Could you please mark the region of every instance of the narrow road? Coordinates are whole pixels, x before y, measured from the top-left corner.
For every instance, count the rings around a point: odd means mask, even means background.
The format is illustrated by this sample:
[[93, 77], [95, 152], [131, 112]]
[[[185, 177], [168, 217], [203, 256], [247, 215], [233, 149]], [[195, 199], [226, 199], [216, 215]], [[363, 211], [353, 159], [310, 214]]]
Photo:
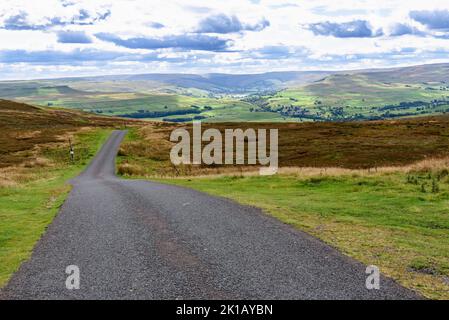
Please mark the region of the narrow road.
[[[2, 299], [381, 299], [415, 299], [420, 297], [389, 279], [381, 277], [380, 290], [367, 290], [365, 286], [365, 266], [345, 256], [314, 238], [263, 214], [259, 209], [240, 205], [232, 201], [207, 195], [190, 189], [145, 181], [120, 179], [115, 176], [115, 155], [126, 132], [115, 130], [88, 168], [78, 177], [72, 181], [73, 189], [56, 217], [36, 246], [31, 259], [23, 264], [2, 292]], [[80, 271], [80, 290], [68, 290], [65, 285], [67, 275], [65, 271], [68, 265], [77, 265]]]

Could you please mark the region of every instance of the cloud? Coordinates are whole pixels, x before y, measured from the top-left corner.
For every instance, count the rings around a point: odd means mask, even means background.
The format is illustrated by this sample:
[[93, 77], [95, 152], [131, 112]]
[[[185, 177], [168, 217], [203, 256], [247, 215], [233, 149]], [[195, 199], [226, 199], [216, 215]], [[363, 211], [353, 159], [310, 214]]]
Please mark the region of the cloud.
[[149, 25], [151, 28], [160, 29], [165, 27], [166, 26], [161, 23], [157, 22], [150, 22]]
[[185, 5], [187, 6], [183, 6], [183, 8], [189, 11], [197, 13], [208, 13], [214, 10], [208, 7], [200, 6]]
[[328, 62], [330, 67], [334, 64], [339, 64], [344, 65], [350, 63], [359, 63], [363, 61], [368, 61], [371, 63], [375, 63], [382, 62], [383, 66], [395, 65], [397, 63], [409, 63], [415, 65], [422, 63], [426, 63], [426, 61], [437, 59], [443, 59], [447, 57], [449, 51], [445, 48], [439, 48], [426, 50], [422, 50], [412, 47], [405, 47], [389, 51], [379, 52], [335, 55], [337, 54], [329, 54], [324, 56], [323, 62]]
[[288, 58], [291, 54], [289, 48], [286, 46], [266, 46], [264, 47], [259, 49], [255, 52], [262, 58], [267, 59], [275, 59]]
[[275, 45], [268, 45], [257, 49], [246, 52], [245, 51], [239, 52], [243, 58], [249, 58], [253, 60], [277, 60], [294, 59], [298, 58], [303, 59], [307, 57], [311, 54], [311, 51], [307, 48], [303, 46], [297, 46]]
[[192, 57], [160, 57], [158, 53], [142, 54], [137, 54], [121, 52], [97, 50], [98, 49], [76, 49], [68, 52], [53, 50], [30, 51], [22, 50], [4, 50], [0, 51], [0, 63], [4, 63], [8, 64], [15, 63], [26, 63], [36, 65], [82, 65], [85, 63], [104, 63], [126, 61], [124, 62], [134, 61], [141, 62], [154, 61], [177, 62], [184, 61]]
[[390, 36], [396, 36], [411, 35], [415, 35], [422, 36], [426, 34], [415, 27], [408, 24], [400, 23], [395, 23], [390, 26], [389, 33]]
[[199, 26], [195, 32], [200, 33], [217, 33], [221, 34], [234, 33], [244, 31], [260, 31], [264, 29], [270, 25], [270, 22], [264, 18], [257, 23], [252, 25], [250, 24], [245, 24], [240, 21], [236, 15], [228, 16], [224, 14], [217, 14], [205, 18], [199, 22]]
[[109, 61], [117, 58], [123, 55], [122, 53], [111, 52], [96, 50], [83, 50], [77, 49], [70, 52], [65, 52], [53, 50], [34, 51], [18, 50], [6, 50], [0, 51], [0, 63], [20, 63], [43, 64], [76, 64], [85, 61]]
[[30, 24], [27, 20], [28, 15], [26, 12], [22, 11], [17, 14], [9, 17], [3, 21], [3, 28], [7, 30], [39, 30], [43, 28], [45, 26], [41, 25], [34, 25]]
[[380, 29], [376, 31], [372, 29], [369, 23], [365, 20], [353, 20], [353, 21], [341, 23], [335, 23], [327, 21], [323, 22], [314, 23], [307, 25], [307, 29], [311, 31], [316, 35], [331, 36], [339, 38], [360, 38], [375, 37], [383, 35], [383, 31]]
[[83, 44], [92, 43], [92, 39], [84, 32], [82, 31], [61, 31], [57, 33], [58, 38], [58, 42], [61, 43], [74, 43]]
[[45, 17], [43, 22], [39, 23], [33, 23], [29, 20], [29, 16], [27, 12], [21, 11], [8, 17], [3, 21], [3, 25], [1, 28], [8, 30], [46, 30], [55, 27], [62, 27], [72, 25], [92, 25], [99, 21], [106, 20], [111, 15], [111, 11], [107, 10], [103, 12], [97, 12], [93, 14], [84, 9], [79, 9], [76, 14], [68, 18], [62, 17], [61, 16]]
[[423, 10], [421, 11], [411, 11], [409, 14], [410, 18], [426, 26], [430, 29], [444, 30], [449, 29], [449, 10], [435, 10], [433, 11]]
[[132, 49], [156, 49], [173, 48], [191, 50], [220, 51], [225, 51], [230, 45], [231, 41], [226, 39], [221, 39], [217, 37], [204, 35], [170, 35], [160, 38], [137, 37], [133, 38], [123, 39], [113, 34], [107, 33], [99, 33], [95, 35], [98, 39], [116, 44], [116, 45]]
[[287, 46], [279, 45], [275, 45], [271, 46], [265, 46], [256, 50], [252, 50], [249, 54], [249, 57], [253, 59], [265, 59], [269, 60], [274, 59], [286, 59], [292, 56], [293, 55], [293, 51]]
[[62, 6], [65, 7], [67, 7], [75, 5], [76, 3], [72, 1], [66, 0], [62, 0], [60, 1]]

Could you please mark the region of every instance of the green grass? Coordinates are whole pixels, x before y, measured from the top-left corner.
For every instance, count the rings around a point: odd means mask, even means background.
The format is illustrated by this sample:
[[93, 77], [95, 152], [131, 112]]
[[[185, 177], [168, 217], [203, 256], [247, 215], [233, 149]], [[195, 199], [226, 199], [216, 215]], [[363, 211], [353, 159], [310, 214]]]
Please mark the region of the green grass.
[[[293, 176], [247, 177], [231, 177], [191, 179], [175, 179], [162, 181], [189, 187], [215, 195], [228, 197], [244, 204], [260, 207], [270, 214], [284, 222], [315, 235], [345, 253], [367, 264], [379, 265], [382, 272], [396, 279], [403, 284], [431, 298], [449, 298], [449, 237], [449, 182], [446, 177], [438, 182], [439, 192], [432, 193], [431, 188], [433, 176], [429, 178], [428, 174], [414, 174], [419, 184], [409, 183], [404, 173], [370, 175], [368, 176], [342, 176], [328, 177], [320, 176], [309, 178]], [[422, 193], [421, 186], [424, 182], [426, 191]]]
[[[420, 82], [410, 79], [409, 75], [393, 79], [391, 74], [385, 75], [362, 73], [360, 74], [336, 74], [300, 87], [291, 87], [273, 94], [261, 97], [263, 108], [245, 95], [219, 94], [195, 88], [184, 88], [153, 82], [138, 81], [98, 82], [82, 81], [56, 83], [51, 81], [25, 82], [20, 84], [4, 83], [0, 84], [0, 92], [11, 98], [38, 105], [70, 108], [116, 116], [144, 111], [149, 112], [168, 112], [195, 108], [202, 111], [200, 115], [206, 117], [202, 122], [257, 121], [286, 122], [336, 120], [348, 119], [361, 120], [435, 114], [449, 112], [449, 88], [442, 82]], [[381, 108], [387, 105], [396, 105], [402, 102], [431, 101], [436, 99], [441, 100], [448, 99], [448, 104], [443, 105], [400, 108], [390, 108], [389, 112]], [[309, 114], [304, 117], [295, 116], [290, 109], [298, 107], [308, 110]], [[164, 118], [193, 118], [194, 115], [170, 115], [162, 117], [149, 119], [160, 121]], [[342, 112], [334, 108], [344, 108]]]
[[54, 149], [48, 149], [45, 153], [46, 157], [54, 161], [55, 167], [31, 168], [33, 177], [32, 181], [12, 187], [0, 187], [0, 287], [4, 286], [10, 277], [19, 267], [21, 263], [29, 258], [34, 246], [53, 219], [64, 200], [70, 190], [67, 180], [79, 174], [107, 138], [111, 130], [106, 129], [98, 129], [96, 130], [77, 134], [75, 143], [76, 159], [75, 164], [70, 164], [67, 158], [67, 150], [62, 148]]

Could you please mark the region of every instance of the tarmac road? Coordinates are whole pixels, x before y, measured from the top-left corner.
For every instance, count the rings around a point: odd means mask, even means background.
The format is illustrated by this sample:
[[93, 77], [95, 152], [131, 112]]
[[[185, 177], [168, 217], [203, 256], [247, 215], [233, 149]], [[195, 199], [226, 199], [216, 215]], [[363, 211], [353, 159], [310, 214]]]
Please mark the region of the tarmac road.
[[[365, 266], [347, 257], [313, 237], [264, 214], [259, 209], [240, 205], [234, 202], [185, 188], [146, 181], [120, 179], [115, 176], [115, 156], [126, 131], [114, 131], [88, 168], [72, 182], [73, 188], [59, 213], [36, 246], [30, 260], [24, 263], [1, 293], [2, 299], [416, 299], [421, 297], [382, 276], [379, 290], [368, 290], [365, 286]], [[77, 265], [80, 271], [80, 289], [70, 290], [66, 288], [66, 268], [70, 265]]]

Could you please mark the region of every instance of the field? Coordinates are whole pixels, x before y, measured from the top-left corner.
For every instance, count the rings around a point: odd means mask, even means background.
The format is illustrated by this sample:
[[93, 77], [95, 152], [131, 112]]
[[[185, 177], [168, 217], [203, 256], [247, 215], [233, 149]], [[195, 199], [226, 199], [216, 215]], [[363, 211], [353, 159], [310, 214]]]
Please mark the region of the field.
[[197, 119], [206, 122], [252, 121], [257, 122], [308, 122], [393, 119], [407, 117], [443, 114], [449, 112], [449, 64], [433, 64], [395, 69], [330, 72], [284, 72], [261, 74], [236, 75], [214, 74], [205, 76], [184, 74], [155, 74], [25, 81], [0, 82], [0, 97], [42, 106], [65, 107], [100, 114], [170, 122], [190, 122]]
[[449, 111], [449, 87], [444, 83], [395, 83], [384, 81], [365, 75], [333, 75], [314, 83], [298, 88], [290, 88], [270, 96], [261, 97], [261, 110], [269, 110], [288, 115], [295, 115], [300, 118], [319, 121], [326, 120], [363, 120], [417, 116], [429, 114], [441, 114]]
[[230, 198], [242, 203], [263, 208], [267, 213], [283, 221], [318, 237], [348, 255], [368, 264], [374, 264], [380, 267], [381, 271], [429, 298], [449, 299], [449, 245], [447, 234], [449, 227], [449, 151], [449, 116], [391, 121], [330, 123], [251, 124], [241, 123], [203, 125], [203, 129], [215, 126], [222, 131], [226, 128], [279, 128], [280, 171], [277, 176], [264, 177], [258, 176], [256, 167], [214, 166], [188, 166], [172, 167], [168, 156], [172, 143], [168, 141], [169, 132], [180, 125], [161, 123], [131, 130], [120, 150], [118, 161], [118, 173], [127, 178], [146, 178], [193, 188], [216, 195]]
[[[0, 288], [4, 285], [11, 275], [30, 255], [33, 247], [55, 215], [70, 189], [67, 180], [77, 175], [94, 155], [117, 123], [116, 118], [105, 119], [72, 111], [38, 109], [27, 105], [0, 100], [0, 127], [2, 134], [0, 141], [0, 250]], [[75, 151], [74, 162], [69, 159], [69, 139]]]
[[[200, 119], [213, 122], [251, 120], [256, 121], [283, 121], [283, 117], [278, 114], [269, 112], [253, 113], [249, 110], [255, 107], [249, 103], [230, 96], [208, 96], [198, 92], [196, 96], [184, 90], [184, 94], [159, 92], [106, 92], [73, 90], [71, 87], [65, 86], [47, 87], [43, 89], [36, 84], [38, 88], [31, 92], [27, 91], [16, 92], [15, 100], [42, 106], [62, 107], [111, 116], [124, 116], [132, 118], [147, 119], [162, 121], [184, 122], [190, 121], [195, 117], [201, 116]], [[115, 87], [108, 86], [103, 88], [115, 89]]]
[[[416, 119], [389, 121], [326, 123], [256, 123], [203, 124], [202, 129], [217, 128], [223, 132], [225, 128], [232, 129], [263, 128], [268, 129], [276, 127], [279, 131], [279, 162], [281, 167], [336, 167], [354, 169], [370, 169], [374, 170], [379, 167], [405, 165], [431, 157], [444, 157], [449, 155], [449, 116]], [[219, 173], [236, 169], [233, 167], [217, 165], [213, 167], [184, 166], [174, 169], [169, 160], [169, 152], [172, 145], [168, 140], [171, 131], [175, 128], [182, 127], [182, 125], [165, 123], [155, 123], [140, 129], [133, 129], [122, 146], [119, 161], [119, 170], [134, 170], [141, 175], [153, 176], [164, 175], [174, 176], [185, 174]], [[190, 130], [191, 125], [183, 125]], [[245, 168], [241, 170], [251, 170], [251, 168]]]

